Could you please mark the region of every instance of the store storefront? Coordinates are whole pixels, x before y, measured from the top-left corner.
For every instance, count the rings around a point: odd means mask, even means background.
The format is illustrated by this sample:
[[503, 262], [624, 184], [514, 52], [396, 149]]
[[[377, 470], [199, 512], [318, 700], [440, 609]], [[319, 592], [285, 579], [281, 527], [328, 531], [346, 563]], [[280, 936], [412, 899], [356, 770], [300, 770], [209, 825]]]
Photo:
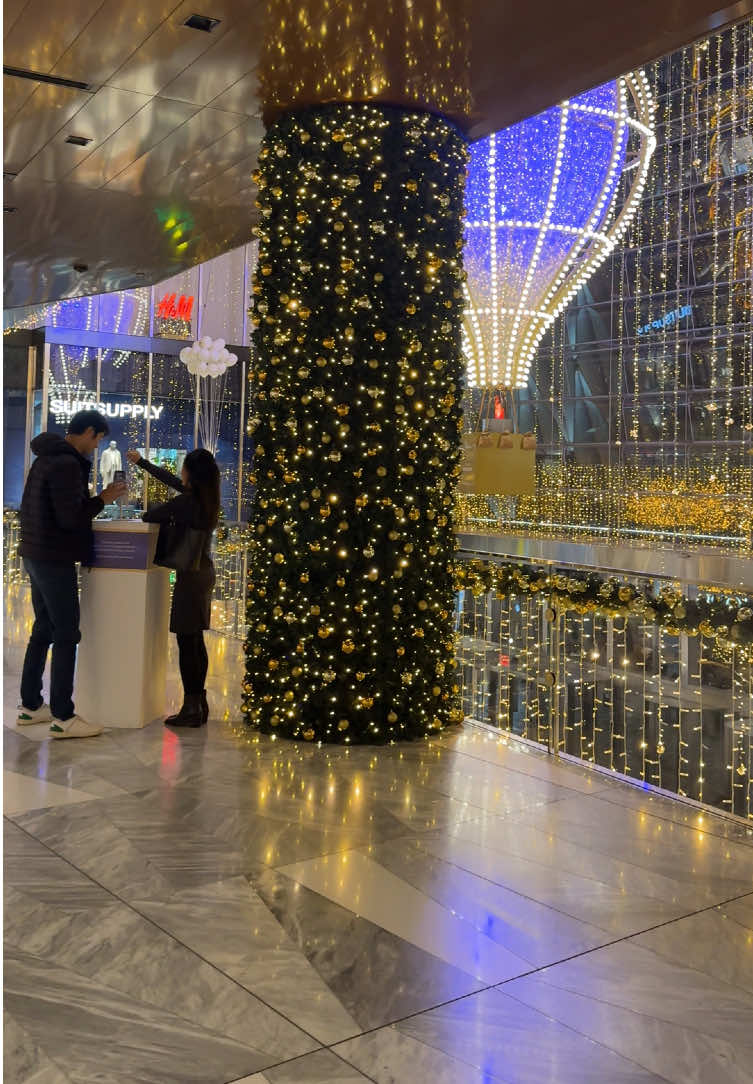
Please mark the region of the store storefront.
[[[30, 442], [41, 431], [65, 433], [68, 421], [75, 411], [93, 406], [108, 418], [111, 433], [94, 460], [93, 483], [102, 486], [103, 453], [109, 447], [125, 469], [127, 449], [133, 448], [177, 473], [187, 452], [199, 444], [199, 412], [211, 409], [216, 416], [214, 453], [221, 468], [223, 517], [229, 522], [246, 519], [249, 496], [248, 468], [249, 450], [245, 437], [249, 353], [246, 305], [256, 246], [248, 245], [154, 287], [59, 302], [31, 310], [6, 313], [5, 354], [5, 420], [4, 506], [17, 509], [31, 459]], [[213, 383], [213, 403], [207, 404], [207, 379], [199, 387], [178, 356], [186, 343], [204, 336], [224, 339], [239, 361]], [[144, 474], [128, 470], [129, 492], [123, 515], [136, 514], [148, 499]]]

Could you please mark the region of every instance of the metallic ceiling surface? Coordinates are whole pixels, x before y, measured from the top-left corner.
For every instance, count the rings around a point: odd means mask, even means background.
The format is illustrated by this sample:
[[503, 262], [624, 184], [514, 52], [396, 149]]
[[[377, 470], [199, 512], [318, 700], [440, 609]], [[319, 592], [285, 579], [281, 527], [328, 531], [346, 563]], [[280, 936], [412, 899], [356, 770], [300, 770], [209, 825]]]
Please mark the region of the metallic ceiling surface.
[[[610, 7], [594, 0], [544, 0], [536, 5], [491, 0], [237, 0], [99, 0], [6, 0], [4, 7], [4, 65], [86, 83], [87, 91], [4, 75], [4, 207], [5, 251], [5, 306], [15, 306], [154, 282], [247, 241], [255, 218], [252, 173], [266, 122], [288, 108], [320, 101], [366, 98], [433, 109], [454, 118], [472, 139], [512, 123], [753, 12], [753, 0], [720, 7], [721, 0], [635, 0]], [[194, 13], [221, 20], [211, 33], [188, 29], [184, 22]], [[64, 142], [70, 134], [91, 140], [84, 148]]]

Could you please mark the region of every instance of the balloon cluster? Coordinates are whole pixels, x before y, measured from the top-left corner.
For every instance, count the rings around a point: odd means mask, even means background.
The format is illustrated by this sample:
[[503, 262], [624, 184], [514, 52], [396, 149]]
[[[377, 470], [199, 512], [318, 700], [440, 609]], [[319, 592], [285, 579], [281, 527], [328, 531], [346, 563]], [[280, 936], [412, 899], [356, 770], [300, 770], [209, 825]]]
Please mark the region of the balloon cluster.
[[226, 349], [224, 339], [220, 338], [214, 340], [206, 336], [195, 342], [192, 346], [183, 348], [180, 353], [180, 359], [186, 366], [190, 374], [202, 377], [217, 377], [236, 364], [238, 360], [237, 356]]

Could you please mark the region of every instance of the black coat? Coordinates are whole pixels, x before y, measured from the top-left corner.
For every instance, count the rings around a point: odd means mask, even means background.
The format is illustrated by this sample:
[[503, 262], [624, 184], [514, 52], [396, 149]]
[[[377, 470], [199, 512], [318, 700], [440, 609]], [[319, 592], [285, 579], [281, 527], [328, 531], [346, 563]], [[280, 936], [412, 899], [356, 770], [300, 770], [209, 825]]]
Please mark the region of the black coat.
[[198, 571], [177, 571], [171, 607], [170, 631], [179, 635], [193, 635], [209, 628], [211, 620], [211, 601], [215, 580], [214, 566], [210, 555], [212, 532], [202, 520], [202, 511], [198, 500], [184, 487], [181, 478], [141, 458], [138, 465], [163, 484], [178, 491], [180, 495], [167, 502], [153, 506], [144, 513], [143, 521], [164, 524], [172, 522], [179, 523], [205, 532], [203, 551]]
[[102, 498], [89, 496], [90, 461], [78, 453], [69, 441], [50, 433], [42, 433], [31, 442], [31, 450], [37, 457], [31, 467], [22, 498], [20, 514], [20, 555], [31, 560], [62, 564], [91, 561], [93, 549], [92, 519], [104, 509]]

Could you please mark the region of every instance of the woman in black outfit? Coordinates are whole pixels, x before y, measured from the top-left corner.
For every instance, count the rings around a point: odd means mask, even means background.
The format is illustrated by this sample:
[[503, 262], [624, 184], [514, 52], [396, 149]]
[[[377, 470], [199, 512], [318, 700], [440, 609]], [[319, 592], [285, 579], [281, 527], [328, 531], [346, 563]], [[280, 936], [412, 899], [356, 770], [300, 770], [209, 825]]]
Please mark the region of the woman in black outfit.
[[199, 727], [207, 722], [209, 711], [205, 688], [208, 665], [208, 656], [202, 632], [210, 627], [211, 599], [215, 581], [215, 573], [210, 551], [212, 533], [218, 522], [220, 505], [220, 474], [214, 457], [205, 448], [189, 452], [184, 461], [180, 478], [142, 458], [138, 452], [129, 451], [126, 458], [162, 483], [178, 491], [179, 496], [149, 509], [142, 515], [145, 522], [181, 524], [204, 532], [204, 542], [198, 571], [177, 571], [173, 595], [169, 630], [177, 636], [180, 672], [184, 691], [184, 702], [180, 712], [164, 720], [168, 726]]

